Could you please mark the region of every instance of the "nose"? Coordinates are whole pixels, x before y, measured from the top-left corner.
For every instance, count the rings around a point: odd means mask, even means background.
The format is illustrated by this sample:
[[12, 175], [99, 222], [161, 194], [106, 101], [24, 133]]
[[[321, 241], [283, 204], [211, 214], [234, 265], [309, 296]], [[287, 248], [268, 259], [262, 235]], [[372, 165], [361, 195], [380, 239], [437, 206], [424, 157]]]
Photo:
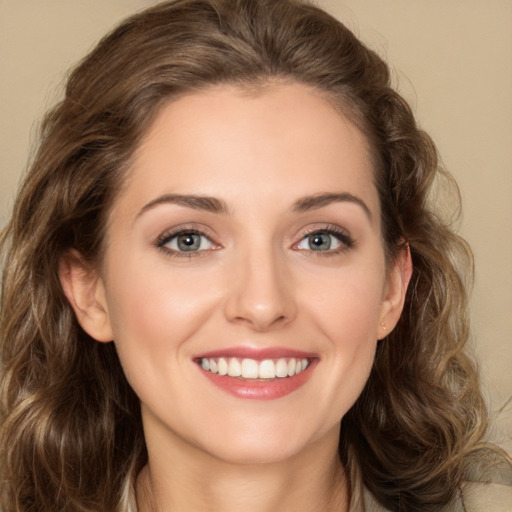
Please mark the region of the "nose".
[[225, 315], [229, 322], [243, 324], [256, 331], [264, 331], [286, 325], [294, 319], [297, 312], [297, 308], [293, 292], [293, 283], [285, 261], [269, 251], [264, 255], [260, 253], [256, 256], [254, 252], [250, 255], [241, 256], [233, 266], [228, 276], [228, 294], [225, 304]]

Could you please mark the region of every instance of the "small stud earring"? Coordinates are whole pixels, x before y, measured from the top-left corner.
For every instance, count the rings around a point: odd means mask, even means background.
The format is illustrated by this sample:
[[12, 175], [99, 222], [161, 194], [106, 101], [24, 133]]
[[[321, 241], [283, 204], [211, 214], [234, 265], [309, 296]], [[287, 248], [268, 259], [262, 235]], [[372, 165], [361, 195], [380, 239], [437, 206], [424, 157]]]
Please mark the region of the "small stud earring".
[[384, 331], [385, 329], [386, 331], [386, 324], [385, 326], [384, 322], [380, 322], [382, 323], [380, 324]]

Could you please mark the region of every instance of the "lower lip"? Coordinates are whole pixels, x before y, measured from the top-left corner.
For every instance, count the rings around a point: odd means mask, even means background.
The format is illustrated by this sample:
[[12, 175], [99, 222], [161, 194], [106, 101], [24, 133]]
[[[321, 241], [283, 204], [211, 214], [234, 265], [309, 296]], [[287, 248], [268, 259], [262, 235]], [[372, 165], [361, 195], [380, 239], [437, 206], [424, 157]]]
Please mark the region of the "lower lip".
[[312, 360], [306, 369], [300, 373], [291, 377], [279, 378], [271, 380], [249, 380], [236, 377], [230, 377], [226, 375], [220, 375], [205, 370], [199, 367], [202, 373], [215, 385], [224, 391], [238, 398], [260, 400], [274, 400], [285, 396], [295, 391], [305, 384], [312, 374], [316, 360]]

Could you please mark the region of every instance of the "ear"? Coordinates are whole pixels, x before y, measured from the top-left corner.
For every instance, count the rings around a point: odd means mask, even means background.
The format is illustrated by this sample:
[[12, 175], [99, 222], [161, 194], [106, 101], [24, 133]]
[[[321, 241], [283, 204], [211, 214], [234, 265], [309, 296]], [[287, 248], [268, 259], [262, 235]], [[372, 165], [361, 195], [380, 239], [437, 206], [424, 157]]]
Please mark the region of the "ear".
[[68, 251], [61, 259], [59, 266], [59, 277], [64, 293], [73, 309], [80, 325], [90, 336], [100, 342], [110, 342], [113, 338], [106, 298], [104, 283], [96, 270], [91, 267], [77, 251]]
[[392, 266], [389, 270], [387, 280], [383, 301], [381, 307], [379, 323], [379, 331], [378, 340], [382, 339], [388, 335], [394, 328], [398, 322], [403, 309], [407, 290], [411, 277], [413, 269], [412, 261], [409, 244], [404, 243], [396, 256]]

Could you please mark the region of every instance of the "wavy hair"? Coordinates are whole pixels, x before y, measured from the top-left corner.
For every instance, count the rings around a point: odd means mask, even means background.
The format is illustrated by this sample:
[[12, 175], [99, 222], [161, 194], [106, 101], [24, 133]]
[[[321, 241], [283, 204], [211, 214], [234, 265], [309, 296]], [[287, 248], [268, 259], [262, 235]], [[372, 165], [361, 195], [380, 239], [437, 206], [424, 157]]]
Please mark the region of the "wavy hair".
[[402, 316], [395, 330], [379, 344], [373, 369], [362, 395], [343, 419], [338, 453], [349, 472], [353, 493], [364, 484], [384, 506], [397, 511], [434, 511], [451, 501], [482, 445], [488, 419], [474, 365], [463, 350], [468, 336], [466, 277], [473, 267], [470, 250], [436, 211], [432, 189], [438, 177], [450, 178], [438, 168], [436, 150], [430, 138], [418, 128], [408, 105], [391, 87], [389, 70], [383, 60], [359, 41], [343, 24], [313, 5], [297, 0], [175, 0], [157, 5], [131, 17], [106, 36], [69, 76], [64, 98], [43, 120], [39, 147], [17, 197], [12, 217], [1, 237], [4, 263], [0, 326], [1, 379], [0, 384], [0, 504], [7, 512], [123, 511], [127, 487], [147, 461], [138, 399], [125, 379], [113, 344], [96, 343], [81, 329], [63, 293], [58, 276], [59, 260], [72, 248], [95, 265], [101, 262], [106, 217], [127, 173], [135, 149], [163, 103], [182, 94], [223, 83], [252, 87], [272, 81], [302, 83], [317, 89], [363, 131], [371, 146], [382, 213], [382, 237], [389, 262], [405, 241], [410, 246], [414, 269]]

